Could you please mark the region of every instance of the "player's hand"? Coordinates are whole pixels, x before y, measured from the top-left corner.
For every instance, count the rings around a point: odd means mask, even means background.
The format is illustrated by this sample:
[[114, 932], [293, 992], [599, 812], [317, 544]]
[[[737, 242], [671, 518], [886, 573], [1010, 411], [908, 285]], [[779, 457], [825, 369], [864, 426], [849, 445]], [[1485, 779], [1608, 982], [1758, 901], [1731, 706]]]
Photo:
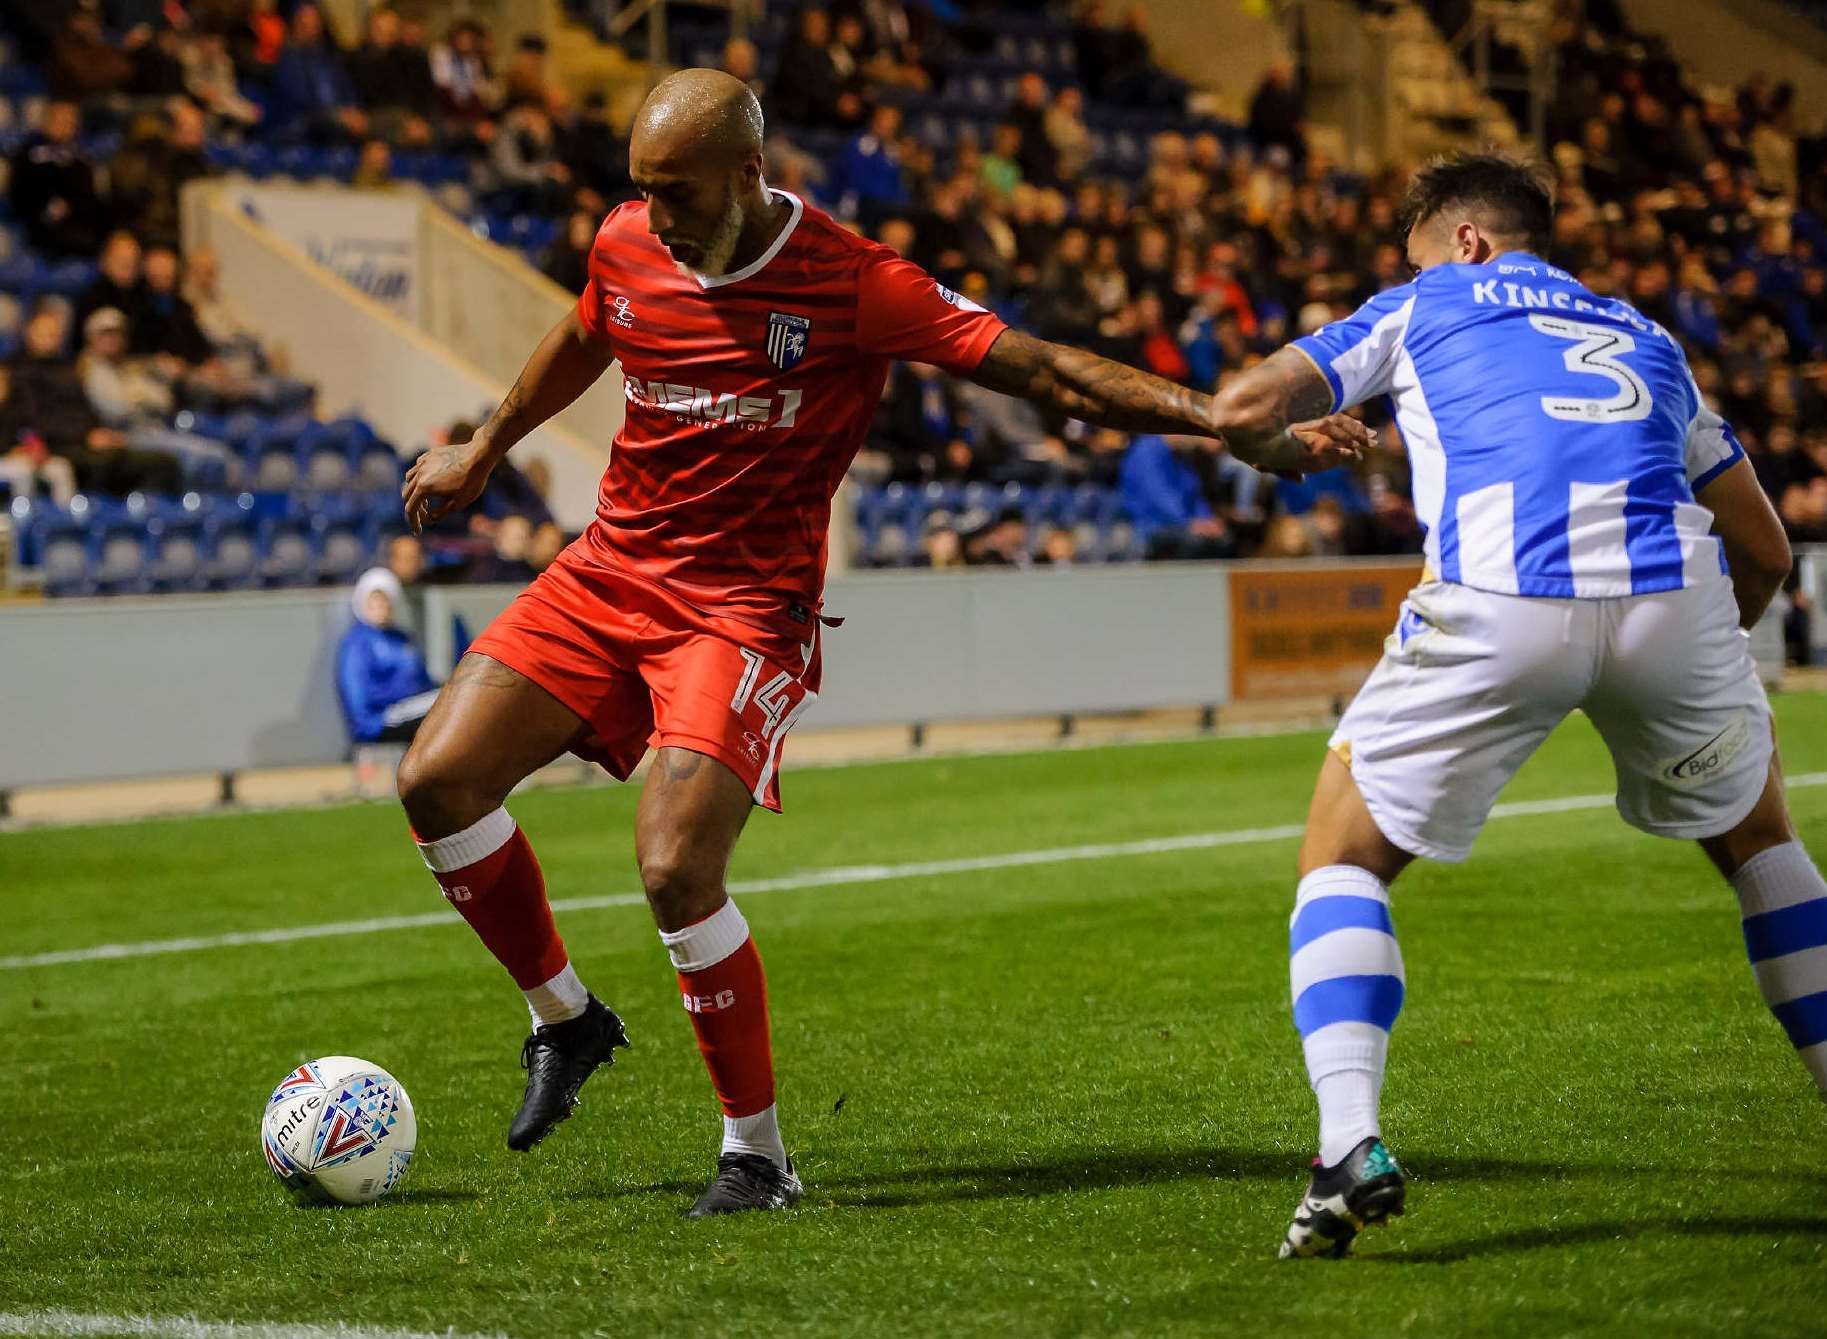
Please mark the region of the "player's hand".
[[1289, 426], [1286, 435], [1288, 450], [1280, 453], [1272, 466], [1273, 472], [1284, 478], [1295, 479], [1358, 461], [1372, 442], [1370, 432], [1363, 422], [1346, 414], [1341, 413]]
[[402, 491], [404, 515], [414, 535], [452, 511], [472, 504], [482, 493], [494, 464], [484, 444], [473, 439], [466, 443], [434, 446], [418, 458], [408, 470]]

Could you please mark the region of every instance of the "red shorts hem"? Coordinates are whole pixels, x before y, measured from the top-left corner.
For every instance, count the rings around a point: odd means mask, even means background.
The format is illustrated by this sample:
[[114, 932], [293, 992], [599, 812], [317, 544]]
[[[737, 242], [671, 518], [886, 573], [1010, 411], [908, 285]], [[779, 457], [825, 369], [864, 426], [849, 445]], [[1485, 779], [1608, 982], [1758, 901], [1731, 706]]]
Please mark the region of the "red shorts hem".
[[815, 636], [803, 646], [758, 633], [751, 641], [744, 625], [706, 615], [645, 582], [611, 571], [575, 572], [556, 562], [489, 625], [468, 649], [499, 661], [536, 684], [578, 718], [584, 727], [571, 751], [627, 781], [650, 747], [681, 747], [714, 759], [740, 779], [757, 804], [779, 812], [778, 767], [784, 735], [815, 698], [821, 665]]
[[505, 665], [537, 685], [573, 713], [590, 733], [571, 747], [571, 753], [600, 766], [618, 781], [628, 781], [646, 751], [646, 742], [630, 757], [627, 752], [615, 749], [602, 735], [593, 718], [594, 705], [580, 689], [552, 667], [544, 664], [522, 643], [509, 638], [493, 636], [486, 630], [471, 643], [466, 653], [482, 654]]
[[738, 756], [740, 751], [730, 746], [727, 742], [689, 734], [680, 731], [659, 729], [651, 743], [655, 749], [674, 747], [704, 755], [726, 767], [750, 792], [752, 800], [761, 807], [776, 813], [782, 812], [777, 783], [777, 772], [770, 771], [766, 777], [764, 789], [758, 797], [755, 790], [764, 784], [760, 771], [755, 762]]

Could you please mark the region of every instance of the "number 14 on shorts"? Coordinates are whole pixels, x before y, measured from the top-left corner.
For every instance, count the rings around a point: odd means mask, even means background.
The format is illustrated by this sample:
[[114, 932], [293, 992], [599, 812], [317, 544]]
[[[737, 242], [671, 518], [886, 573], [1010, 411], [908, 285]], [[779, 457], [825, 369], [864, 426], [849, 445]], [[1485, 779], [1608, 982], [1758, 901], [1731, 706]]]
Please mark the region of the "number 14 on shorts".
[[796, 681], [790, 673], [782, 669], [757, 690], [756, 686], [767, 663], [761, 655], [745, 647], [738, 647], [745, 668], [730, 702], [731, 710], [740, 716], [751, 701], [763, 712], [765, 719], [760, 731], [761, 740], [766, 743], [781, 726], [792, 705], [792, 691]]

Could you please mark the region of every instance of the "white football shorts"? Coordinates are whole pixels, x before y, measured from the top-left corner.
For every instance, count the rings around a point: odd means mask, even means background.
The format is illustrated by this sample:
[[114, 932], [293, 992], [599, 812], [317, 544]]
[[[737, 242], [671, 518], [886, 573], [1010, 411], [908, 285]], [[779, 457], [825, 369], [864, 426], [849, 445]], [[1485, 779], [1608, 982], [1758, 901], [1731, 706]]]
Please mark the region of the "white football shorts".
[[1446, 862], [1464, 860], [1502, 788], [1569, 712], [1583, 708], [1610, 749], [1617, 776], [1617, 808], [1627, 823], [1652, 834], [1675, 838], [1706, 838], [1728, 832], [1748, 815], [1763, 792], [1774, 746], [1769, 706], [1742, 630], [1730, 582], [1723, 579], [1691, 588], [1619, 598], [1563, 599], [1505, 595], [1441, 581], [1425, 581], [1409, 594], [1381, 661], [1340, 721], [1330, 746], [1348, 765], [1373, 817], [1388, 840], [1411, 853]]

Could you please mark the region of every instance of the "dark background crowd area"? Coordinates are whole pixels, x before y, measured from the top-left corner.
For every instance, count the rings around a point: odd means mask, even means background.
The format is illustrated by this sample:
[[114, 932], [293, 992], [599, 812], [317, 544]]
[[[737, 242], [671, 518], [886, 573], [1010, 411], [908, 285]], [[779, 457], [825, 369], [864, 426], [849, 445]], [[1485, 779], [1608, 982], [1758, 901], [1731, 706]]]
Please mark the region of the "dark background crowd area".
[[[907, 256], [1011, 322], [1209, 392], [1266, 353], [1408, 277], [1396, 211], [1407, 168], [1353, 174], [1309, 144], [1298, 69], [1272, 67], [1239, 126], [1188, 113], [1186, 86], [1154, 64], [1144, 16], [1106, 6], [835, 0], [827, 7], [774, 7], [750, 40], [727, 40], [727, 15], [673, 5], [674, 60], [717, 64], [751, 83], [769, 116], [768, 176]], [[328, 31], [314, 6], [262, 0], [108, 0], [99, 6], [14, 0], [14, 39], [56, 103], [12, 132], [11, 214], [27, 243], [49, 257], [92, 258], [121, 227], [155, 248], [175, 242], [177, 189], [245, 152], [333, 154], [341, 178], [379, 187], [401, 178], [400, 163], [459, 165], [460, 209], [501, 224], [556, 282], [576, 290], [601, 214], [630, 195], [624, 145], [600, 96], [574, 100], [556, 85], [543, 43], [380, 8], [349, 41]], [[1597, 292], [1625, 298], [1683, 340], [1702, 390], [1734, 424], [1795, 541], [1827, 541], [1827, 145], [1797, 130], [1794, 89], [1753, 76], [1735, 90], [1696, 88], [1655, 38], [1630, 31], [1614, 8], [1596, 5], [1561, 22], [1548, 155], [1560, 206], [1551, 256]], [[898, 366], [854, 475], [865, 495], [861, 560], [891, 565], [1171, 557], [1414, 553], [1420, 545], [1399, 432], [1372, 408], [1380, 444], [1360, 467], [1292, 485], [1258, 476], [1210, 443], [1126, 437], [1044, 417], [929, 368]]]

